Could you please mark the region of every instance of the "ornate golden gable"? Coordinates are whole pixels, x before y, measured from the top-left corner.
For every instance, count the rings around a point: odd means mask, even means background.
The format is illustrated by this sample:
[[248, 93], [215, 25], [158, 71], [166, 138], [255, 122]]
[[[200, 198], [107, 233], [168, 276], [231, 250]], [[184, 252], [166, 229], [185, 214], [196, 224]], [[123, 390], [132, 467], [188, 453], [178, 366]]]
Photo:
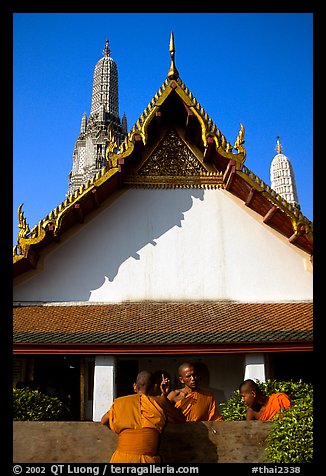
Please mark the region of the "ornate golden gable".
[[142, 187], [173, 187], [177, 188], [184, 187], [218, 187], [223, 185], [223, 176], [222, 172], [217, 171], [211, 167], [206, 166], [199, 158], [199, 153], [196, 154], [186, 142], [175, 129], [170, 128], [155, 148], [151, 150], [148, 155], [135, 170], [131, 169], [131, 173], [125, 174], [123, 180], [124, 185]]
[[[99, 206], [101, 202], [121, 186], [154, 187], [193, 187], [224, 188], [244, 201], [246, 205], [264, 217], [263, 221], [289, 237], [290, 242], [312, 253], [312, 223], [300, 212], [282, 198], [244, 165], [246, 155], [244, 134], [246, 129], [240, 122], [240, 129], [233, 146], [216, 126], [210, 117], [191, 92], [181, 80], [175, 64], [175, 50], [173, 34], [171, 34], [170, 45], [171, 64], [167, 77], [118, 149], [113, 134], [107, 154], [107, 165], [91, 179], [70, 195], [30, 231], [20, 205], [18, 212], [20, 229], [17, 239], [17, 244], [13, 249], [13, 263], [19, 265], [15, 273], [23, 272], [36, 265], [39, 251], [76, 222], [82, 222], [84, 214]], [[170, 127], [165, 135], [158, 137], [156, 141], [151, 143], [151, 129], [160, 118], [161, 112], [172, 97], [179, 97], [181, 109], [186, 113], [186, 132], [181, 129]], [[186, 139], [187, 131], [194, 123], [200, 136], [193, 140]], [[161, 130], [158, 121], [156, 130]]]

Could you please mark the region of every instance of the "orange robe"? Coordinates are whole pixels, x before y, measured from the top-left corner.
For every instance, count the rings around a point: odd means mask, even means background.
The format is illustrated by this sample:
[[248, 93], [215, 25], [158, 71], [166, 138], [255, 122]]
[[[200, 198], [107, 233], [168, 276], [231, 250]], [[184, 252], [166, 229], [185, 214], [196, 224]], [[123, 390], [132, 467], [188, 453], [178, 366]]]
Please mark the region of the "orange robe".
[[161, 406], [156, 402], [154, 398], [143, 394], [134, 394], [121, 397], [115, 399], [110, 409], [107, 413], [109, 418], [109, 425], [110, 429], [118, 434], [118, 447], [110, 459], [110, 463], [160, 463], [161, 460], [158, 454], [158, 449], [160, 434], [162, 432], [166, 422], [166, 416]]
[[191, 392], [183, 399], [176, 402], [175, 407], [180, 409], [186, 417], [186, 421], [222, 421], [223, 418], [218, 411], [216, 404], [215, 398], [213, 392], [207, 389], [200, 389], [200, 390]]
[[290, 407], [290, 401], [288, 397], [285, 393], [281, 392], [277, 392], [269, 396], [269, 398], [267, 404], [265, 408], [259, 417], [259, 420], [272, 420], [277, 413], [281, 410], [283, 410]]

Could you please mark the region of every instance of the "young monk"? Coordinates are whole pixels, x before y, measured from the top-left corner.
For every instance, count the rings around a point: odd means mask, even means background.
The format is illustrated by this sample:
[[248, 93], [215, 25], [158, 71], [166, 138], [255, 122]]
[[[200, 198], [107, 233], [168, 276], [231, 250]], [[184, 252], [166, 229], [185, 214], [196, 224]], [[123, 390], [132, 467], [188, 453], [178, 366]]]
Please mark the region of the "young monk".
[[284, 392], [278, 392], [267, 396], [262, 393], [257, 384], [252, 379], [247, 379], [240, 384], [239, 389], [242, 401], [248, 408], [246, 414], [246, 420], [272, 420], [280, 412], [285, 409], [290, 407], [290, 399]]
[[[160, 463], [161, 459], [158, 453], [160, 435], [163, 431], [164, 427], [167, 422], [174, 423], [181, 423], [185, 422], [185, 418], [181, 411], [176, 409], [166, 396], [153, 396], [156, 392], [156, 386], [153, 375], [147, 371], [141, 371], [137, 376], [136, 381], [133, 386], [135, 394], [125, 396], [115, 399], [110, 409], [102, 416], [101, 423], [117, 433], [118, 435], [118, 446], [110, 459], [110, 463]], [[167, 384], [167, 380], [162, 376], [162, 387]]]
[[[218, 411], [217, 406], [213, 392], [211, 390], [199, 388], [198, 383], [198, 377], [195, 366], [189, 362], [185, 362], [179, 366], [178, 370], [180, 382], [185, 386], [180, 389], [172, 391], [168, 393], [168, 399], [175, 403], [175, 407], [181, 410], [185, 416], [187, 422], [194, 421], [222, 421], [223, 418]], [[163, 387], [164, 390], [167, 387]]]

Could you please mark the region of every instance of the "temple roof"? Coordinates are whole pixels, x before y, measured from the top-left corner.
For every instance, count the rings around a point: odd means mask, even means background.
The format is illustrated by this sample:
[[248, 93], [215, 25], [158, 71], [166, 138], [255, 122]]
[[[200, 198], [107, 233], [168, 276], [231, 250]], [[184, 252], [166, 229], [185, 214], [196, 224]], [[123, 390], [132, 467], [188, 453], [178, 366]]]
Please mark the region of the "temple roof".
[[[78, 190], [71, 194], [44, 218], [30, 230], [21, 205], [18, 210], [19, 228], [16, 245], [13, 249], [13, 271], [14, 277], [36, 267], [40, 253], [51, 243], [56, 242], [67, 230], [84, 221], [86, 215], [95, 212], [98, 207], [118, 190], [131, 187], [182, 188], [223, 188], [243, 201], [245, 205], [261, 216], [263, 222], [287, 238], [289, 242], [312, 256], [313, 250], [312, 238], [313, 234], [312, 222], [297, 209], [280, 196], [244, 165], [246, 158], [244, 143], [245, 128], [242, 123], [233, 145], [229, 142], [182, 80], [175, 65], [175, 48], [173, 35], [171, 35], [170, 46], [171, 65], [166, 78], [130, 131], [122, 144], [118, 148], [113, 132], [107, 152], [107, 165]], [[178, 150], [184, 153], [177, 164], [171, 170], [160, 159], [159, 150], [170, 145], [174, 141], [179, 141]]]
[[113, 304], [97, 303], [77, 303], [50, 305], [30, 305], [13, 307], [13, 320], [14, 346], [15, 352], [45, 353], [48, 347], [57, 352], [135, 353], [149, 350], [153, 353], [171, 353], [182, 350], [184, 344], [188, 352], [225, 352], [229, 351], [240, 352], [252, 349], [264, 351], [312, 350], [313, 314], [313, 302], [253, 303], [244, 303], [229, 301], [215, 301], [213, 302], [179, 302], [175, 303], [157, 302], [133, 302]]

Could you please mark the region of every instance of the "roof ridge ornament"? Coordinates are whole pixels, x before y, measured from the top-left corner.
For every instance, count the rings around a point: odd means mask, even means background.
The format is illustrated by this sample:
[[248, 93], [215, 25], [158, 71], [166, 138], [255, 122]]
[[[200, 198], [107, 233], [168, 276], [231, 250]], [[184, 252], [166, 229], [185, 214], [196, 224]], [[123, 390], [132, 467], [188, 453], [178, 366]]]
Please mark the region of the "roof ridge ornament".
[[174, 36], [173, 32], [171, 32], [170, 39], [170, 43], [169, 47], [170, 55], [171, 59], [170, 68], [167, 75], [170, 80], [174, 79], [178, 79], [179, 75], [178, 71], [175, 65], [175, 58], [174, 60], [175, 52]]
[[29, 225], [28, 224], [24, 215], [24, 211], [22, 210], [23, 204], [24, 203], [21, 203], [18, 208], [18, 224], [19, 232], [17, 238], [17, 243], [19, 243], [19, 239], [22, 238], [26, 237], [26, 236], [30, 231]]
[[109, 57], [111, 53], [111, 51], [109, 47], [109, 42], [107, 38], [106, 37], [105, 47], [103, 51], [104, 58], [105, 57]]
[[234, 145], [234, 149], [237, 150], [238, 154], [243, 154], [243, 162], [244, 162], [246, 155], [246, 151], [243, 145], [245, 142], [244, 137], [245, 133], [245, 129], [242, 123], [240, 123], [240, 129]]
[[280, 136], [277, 136], [277, 144], [275, 149], [279, 155], [280, 154], [283, 152], [283, 148], [280, 142]]

